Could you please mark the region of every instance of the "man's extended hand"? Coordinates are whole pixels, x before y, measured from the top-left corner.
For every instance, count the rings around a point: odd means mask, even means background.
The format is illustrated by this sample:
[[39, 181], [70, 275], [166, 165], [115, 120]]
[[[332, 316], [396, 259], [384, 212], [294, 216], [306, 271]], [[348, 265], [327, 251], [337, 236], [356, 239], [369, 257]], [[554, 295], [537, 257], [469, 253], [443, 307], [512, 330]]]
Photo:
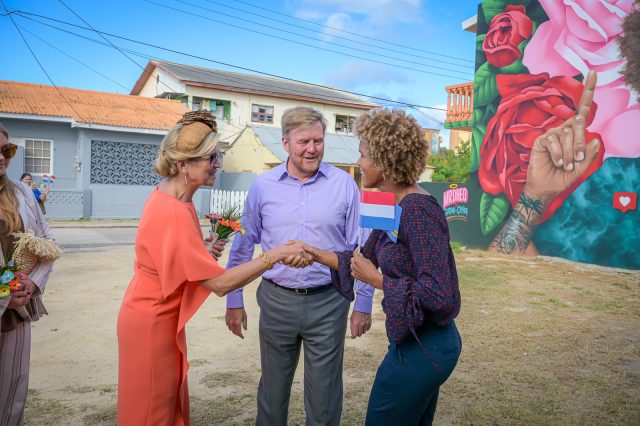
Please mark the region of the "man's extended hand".
[[350, 321], [351, 338], [354, 339], [363, 335], [371, 328], [372, 322], [371, 315], [366, 313], [359, 312], [354, 310], [352, 313]]
[[225, 321], [227, 326], [232, 333], [243, 339], [242, 329], [247, 330], [247, 315], [244, 306], [240, 308], [227, 308], [225, 317]]

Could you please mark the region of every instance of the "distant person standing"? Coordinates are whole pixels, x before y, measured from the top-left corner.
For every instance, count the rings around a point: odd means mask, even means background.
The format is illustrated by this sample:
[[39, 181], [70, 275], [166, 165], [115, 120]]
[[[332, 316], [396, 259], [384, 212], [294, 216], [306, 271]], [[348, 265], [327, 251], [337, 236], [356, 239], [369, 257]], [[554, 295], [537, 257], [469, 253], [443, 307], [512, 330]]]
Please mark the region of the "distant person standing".
[[48, 188], [42, 191], [38, 189], [35, 183], [31, 174], [24, 172], [19, 180], [29, 187], [32, 191], [43, 213], [46, 214], [46, 209], [44, 203], [46, 202], [48, 193], [50, 192]]

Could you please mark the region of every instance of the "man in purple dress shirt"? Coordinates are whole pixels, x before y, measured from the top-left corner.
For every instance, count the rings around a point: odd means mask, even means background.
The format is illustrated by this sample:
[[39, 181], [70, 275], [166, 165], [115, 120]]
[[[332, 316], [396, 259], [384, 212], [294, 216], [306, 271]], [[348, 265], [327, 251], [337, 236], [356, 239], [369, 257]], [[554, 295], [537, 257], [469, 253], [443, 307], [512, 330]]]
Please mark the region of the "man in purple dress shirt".
[[[303, 269], [296, 269], [278, 264], [264, 274], [257, 292], [257, 300], [260, 307], [259, 329], [262, 373], [258, 391], [258, 409], [256, 425], [286, 426], [291, 386], [302, 346], [305, 358], [304, 379], [304, 393], [307, 425], [339, 425], [342, 410], [343, 390], [342, 374], [344, 345], [349, 303], [332, 288], [330, 270], [323, 265], [315, 264]], [[359, 191], [354, 181], [348, 173], [322, 161], [324, 150], [325, 120], [320, 112], [306, 107], [296, 107], [286, 111], [282, 118], [283, 146], [289, 157], [286, 162], [259, 176], [250, 187], [243, 218], [245, 235], [237, 234], [229, 256], [228, 268], [252, 260], [255, 244], [261, 244], [263, 252], [294, 238], [331, 251], [353, 250], [358, 238]], [[350, 323], [352, 338], [360, 336], [370, 329], [373, 288], [360, 282]], [[241, 290], [228, 295], [226, 322], [232, 332], [242, 338], [242, 327], [246, 330], [247, 320]]]

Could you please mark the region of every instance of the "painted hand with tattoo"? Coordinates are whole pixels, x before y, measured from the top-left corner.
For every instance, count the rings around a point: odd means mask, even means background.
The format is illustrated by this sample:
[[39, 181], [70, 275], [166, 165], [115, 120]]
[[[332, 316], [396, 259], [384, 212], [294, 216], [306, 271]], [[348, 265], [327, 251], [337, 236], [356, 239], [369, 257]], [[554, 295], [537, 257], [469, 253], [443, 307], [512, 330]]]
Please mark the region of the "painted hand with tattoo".
[[551, 129], [535, 140], [528, 166], [526, 183], [522, 191], [530, 196], [541, 199], [545, 204], [554, 199], [558, 194], [567, 189], [581, 176], [596, 159], [599, 151], [599, 141], [595, 139], [585, 143], [585, 124], [592, 106], [597, 77], [595, 71], [590, 71], [586, 78], [582, 95], [579, 102], [576, 115], [564, 122], [561, 126]]
[[576, 115], [564, 122], [561, 126], [551, 129], [535, 140], [528, 166], [526, 182], [517, 204], [503, 227], [490, 245], [489, 250], [510, 254], [537, 254], [530, 244], [534, 232], [549, 203], [563, 191], [567, 190], [589, 167], [597, 158], [600, 145], [597, 138], [585, 144], [585, 123], [592, 106], [597, 77], [595, 71], [590, 71], [586, 78], [582, 95], [579, 102]]

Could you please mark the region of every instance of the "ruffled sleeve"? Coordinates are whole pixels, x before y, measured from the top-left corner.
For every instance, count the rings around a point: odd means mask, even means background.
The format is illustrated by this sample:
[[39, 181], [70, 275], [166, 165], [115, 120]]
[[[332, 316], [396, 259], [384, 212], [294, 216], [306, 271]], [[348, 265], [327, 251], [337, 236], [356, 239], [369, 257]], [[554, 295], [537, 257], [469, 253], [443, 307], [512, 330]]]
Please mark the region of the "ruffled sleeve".
[[[351, 274], [350, 261], [353, 255], [353, 252], [348, 250], [341, 252], [335, 252], [338, 258], [338, 270], [330, 269], [332, 282], [333, 285], [338, 292], [349, 301], [353, 301], [355, 297], [354, 294], [354, 284], [355, 280]], [[379, 234], [377, 231], [373, 231], [365, 243], [362, 249], [362, 255], [373, 262], [377, 269], [379, 267], [375, 252], [375, 244]]]
[[196, 214], [191, 205], [184, 204], [178, 201], [169, 201], [163, 207], [163, 212], [152, 211], [159, 216], [153, 221], [155, 226], [145, 231], [153, 237], [148, 239], [147, 249], [154, 264], [160, 280], [163, 296], [167, 297], [175, 291], [185, 282], [198, 282], [221, 275], [225, 270], [217, 262], [207, 250], [203, 241], [203, 237]]

